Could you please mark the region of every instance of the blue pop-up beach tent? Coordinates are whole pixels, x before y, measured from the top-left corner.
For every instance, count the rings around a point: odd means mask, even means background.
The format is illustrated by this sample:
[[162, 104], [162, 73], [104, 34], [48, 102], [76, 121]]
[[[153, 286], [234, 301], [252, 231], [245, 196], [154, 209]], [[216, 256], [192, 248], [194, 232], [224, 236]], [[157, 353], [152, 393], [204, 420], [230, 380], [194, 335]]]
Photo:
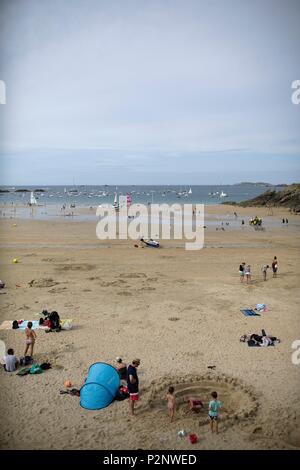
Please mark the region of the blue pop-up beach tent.
[[116, 369], [112, 366], [108, 364], [100, 362], [96, 362], [90, 366], [87, 378], [80, 391], [80, 404], [83, 408], [91, 410], [98, 410], [106, 407], [113, 401], [120, 386], [120, 378]]

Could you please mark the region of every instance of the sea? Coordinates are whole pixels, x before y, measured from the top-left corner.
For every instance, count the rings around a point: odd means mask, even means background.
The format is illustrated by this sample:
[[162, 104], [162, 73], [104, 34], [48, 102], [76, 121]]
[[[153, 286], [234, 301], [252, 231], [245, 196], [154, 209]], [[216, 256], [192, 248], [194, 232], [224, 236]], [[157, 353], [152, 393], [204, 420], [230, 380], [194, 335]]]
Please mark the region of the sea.
[[203, 204], [207, 205], [218, 204], [225, 202], [234, 202], [238, 203], [258, 196], [266, 191], [270, 189], [280, 190], [284, 187], [277, 186], [273, 187], [268, 185], [260, 184], [253, 184], [241, 183], [243, 184], [225, 185], [199, 185], [188, 186], [164, 185], [160, 186], [154, 185], [141, 186], [137, 185], [120, 186], [108, 185], [90, 186], [92, 185], [66, 186], [24, 186], [6, 187], [2, 186], [0, 189], [0, 205], [27, 205], [30, 201], [30, 192], [33, 191], [38, 205], [46, 207], [50, 205], [85, 207], [93, 207], [102, 204], [113, 204], [116, 195], [119, 196], [131, 195], [132, 203], [141, 204], [160, 204], [164, 203], [171, 204], [175, 203], [186, 204]]

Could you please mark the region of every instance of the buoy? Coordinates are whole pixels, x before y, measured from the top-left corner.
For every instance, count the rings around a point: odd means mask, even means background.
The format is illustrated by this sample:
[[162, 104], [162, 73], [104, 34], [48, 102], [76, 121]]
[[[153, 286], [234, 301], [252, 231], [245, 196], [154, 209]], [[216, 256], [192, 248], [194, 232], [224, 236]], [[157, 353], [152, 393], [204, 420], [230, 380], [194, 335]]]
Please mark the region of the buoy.
[[66, 380], [64, 383], [64, 387], [66, 388], [70, 388], [72, 385], [71, 381], [70, 380]]
[[19, 262], [18, 259], [19, 258], [14, 258], [12, 262], [15, 264]]

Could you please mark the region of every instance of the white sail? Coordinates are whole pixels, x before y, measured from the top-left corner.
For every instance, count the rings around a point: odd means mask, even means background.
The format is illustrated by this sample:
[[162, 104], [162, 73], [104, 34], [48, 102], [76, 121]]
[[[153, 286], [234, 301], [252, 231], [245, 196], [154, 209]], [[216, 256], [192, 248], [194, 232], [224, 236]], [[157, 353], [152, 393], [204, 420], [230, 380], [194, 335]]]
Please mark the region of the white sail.
[[33, 205], [37, 205], [37, 201], [34, 195], [34, 194], [33, 190], [30, 195], [30, 204]]
[[117, 192], [115, 192], [114, 202], [113, 206], [117, 212], [119, 209], [118, 199]]
[[191, 186], [188, 192], [188, 194], [192, 194], [192, 191]]

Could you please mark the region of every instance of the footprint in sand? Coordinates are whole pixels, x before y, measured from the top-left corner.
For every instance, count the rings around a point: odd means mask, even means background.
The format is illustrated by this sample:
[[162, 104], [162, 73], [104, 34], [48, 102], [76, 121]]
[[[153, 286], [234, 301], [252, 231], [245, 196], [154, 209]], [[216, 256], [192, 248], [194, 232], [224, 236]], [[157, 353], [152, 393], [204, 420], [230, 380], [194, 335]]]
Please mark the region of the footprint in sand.
[[74, 264], [58, 266], [56, 267], [56, 271], [62, 272], [71, 271], [89, 271], [97, 268], [95, 267], [97, 266], [85, 263], [83, 264]]
[[28, 283], [30, 287], [42, 288], [51, 287], [56, 285], [60, 283], [55, 281], [51, 278], [43, 278], [36, 280], [32, 280]]
[[51, 293], [60, 293], [67, 289], [66, 287], [57, 287], [59, 288], [54, 288], [49, 290], [48, 292]]
[[120, 291], [122, 292], [118, 292], [117, 295], [124, 296], [132, 296], [132, 293], [131, 293], [127, 291]]
[[145, 278], [147, 277], [145, 273], [126, 273], [124, 274], [120, 274], [119, 277], [124, 278], [132, 279], [133, 277], [133, 279], [138, 278]]

